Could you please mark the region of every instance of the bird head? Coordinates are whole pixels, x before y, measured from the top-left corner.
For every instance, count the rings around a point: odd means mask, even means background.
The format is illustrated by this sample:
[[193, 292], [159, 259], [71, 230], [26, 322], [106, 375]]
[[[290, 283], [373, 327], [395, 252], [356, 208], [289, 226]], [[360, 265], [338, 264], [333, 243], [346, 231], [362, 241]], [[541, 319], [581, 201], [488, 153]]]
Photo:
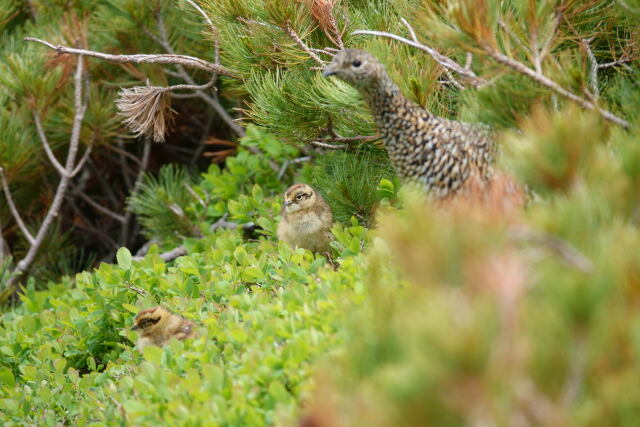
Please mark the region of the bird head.
[[304, 184], [295, 184], [288, 189], [285, 193], [284, 200], [284, 210], [289, 213], [311, 208], [318, 202], [319, 197], [314, 189], [308, 185]]
[[345, 49], [337, 52], [332, 61], [321, 74], [326, 77], [333, 75], [350, 84], [357, 88], [362, 88], [366, 87], [372, 82], [376, 81], [385, 73], [383, 65], [372, 55], [365, 51], [354, 49]]
[[144, 335], [148, 335], [152, 334], [156, 331], [161, 330], [164, 324], [171, 314], [169, 311], [159, 306], [157, 306], [138, 313], [134, 321], [134, 325], [131, 330], [138, 330]]

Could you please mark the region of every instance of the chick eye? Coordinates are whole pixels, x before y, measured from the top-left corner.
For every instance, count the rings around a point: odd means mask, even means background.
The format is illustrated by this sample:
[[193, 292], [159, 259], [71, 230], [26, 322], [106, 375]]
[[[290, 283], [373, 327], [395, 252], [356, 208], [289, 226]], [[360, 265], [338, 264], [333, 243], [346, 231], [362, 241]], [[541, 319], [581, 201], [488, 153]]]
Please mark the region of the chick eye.
[[296, 197], [296, 200], [300, 200], [304, 197], [303, 196], [302, 194], [298, 194]]
[[352, 62], [352, 66], [357, 67], [359, 67], [361, 65], [361, 61], [359, 60], [355, 60]]

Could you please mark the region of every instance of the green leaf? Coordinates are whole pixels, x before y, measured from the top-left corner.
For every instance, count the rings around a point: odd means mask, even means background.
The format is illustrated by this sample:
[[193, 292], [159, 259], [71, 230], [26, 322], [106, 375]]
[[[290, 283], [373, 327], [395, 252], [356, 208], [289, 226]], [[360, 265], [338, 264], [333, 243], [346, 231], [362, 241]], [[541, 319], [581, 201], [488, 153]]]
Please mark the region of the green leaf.
[[163, 351], [161, 348], [154, 346], [148, 346], [143, 348], [143, 354], [144, 358], [148, 361], [156, 364], [160, 364], [161, 362]]
[[119, 267], [123, 269], [124, 270], [128, 270], [131, 268], [132, 262], [132, 256], [129, 250], [125, 247], [121, 247], [116, 253], [116, 257]]
[[278, 381], [275, 381], [270, 384], [269, 389], [270, 394], [276, 401], [281, 402], [285, 402], [289, 400], [289, 394], [286, 389], [282, 383]]
[[0, 384], [2, 384], [9, 387], [13, 387], [15, 384], [15, 378], [12, 371], [9, 368], [3, 367], [1, 368], [0, 369]]
[[122, 306], [124, 308], [128, 311], [135, 314], [139, 312], [139, 308], [133, 305], [127, 303], [123, 303]]

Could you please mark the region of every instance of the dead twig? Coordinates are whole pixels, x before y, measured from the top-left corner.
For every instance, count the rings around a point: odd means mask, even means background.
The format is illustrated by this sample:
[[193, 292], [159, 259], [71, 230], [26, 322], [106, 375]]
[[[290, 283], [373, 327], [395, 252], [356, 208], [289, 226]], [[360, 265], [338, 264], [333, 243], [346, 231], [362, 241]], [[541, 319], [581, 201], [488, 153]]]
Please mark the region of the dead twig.
[[122, 63], [138, 63], [177, 64], [188, 67], [200, 69], [232, 78], [239, 78], [239, 76], [222, 66], [194, 57], [184, 55], [170, 54], [138, 54], [128, 55], [120, 54], [116, 55], [83, 49], [78, 49], [60, 45], [55, 45], [49, 42], [39, 39], [31, 37], [25, 37], [24, 40], [40, 43], [54, 50], [59, 54], [67, 54], [80, 55], [98, 58], [109, 62]]

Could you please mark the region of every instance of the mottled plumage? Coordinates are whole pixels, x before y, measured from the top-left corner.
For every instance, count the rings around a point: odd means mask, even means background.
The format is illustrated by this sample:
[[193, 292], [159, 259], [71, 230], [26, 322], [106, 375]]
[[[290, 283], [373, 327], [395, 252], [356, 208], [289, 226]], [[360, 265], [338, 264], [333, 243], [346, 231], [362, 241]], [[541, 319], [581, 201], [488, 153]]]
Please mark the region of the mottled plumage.
[[331, 209], [323, 198], [311, 187], [305, 184], [297, 184], [290, 187], [285, 193], [281, 220], [278, 227], [278, 239], [284, 241], [293, 246], [300, 247], [316, 252], [323, 252], [328, 250], [333, 236], [330, 231], [333, 221]]
[[149, 345], [162, 346], [171, 339], [180, 340], [195, 337], [194, 324], [180, 316], [162, 307], [158, 306], [139, 312], [134, 321], [134, 325], [132, 329], [140, 331], [140, 335], [136, 347], [140, 352], [145, 347]]
[[387, 74], [382, 64], [373, 56], [362, 50], [347, 49], [337, 53], [331, 63], [324, 72], [324, 76], [334, 75], [358, 89], [371, 111], [378, 127], [393, 166], [400, 178], [406, 181], [417, 182], [437, 197], [444, 197], [456, 193], [473, 173], [477, 173], [483, 181], [487, 181], [492, 173], [491, 167], [495, 154], [495, 145], [490, 132], [483, 126], [459, 122], [435, 116], [419, 105], [405, 97]]

